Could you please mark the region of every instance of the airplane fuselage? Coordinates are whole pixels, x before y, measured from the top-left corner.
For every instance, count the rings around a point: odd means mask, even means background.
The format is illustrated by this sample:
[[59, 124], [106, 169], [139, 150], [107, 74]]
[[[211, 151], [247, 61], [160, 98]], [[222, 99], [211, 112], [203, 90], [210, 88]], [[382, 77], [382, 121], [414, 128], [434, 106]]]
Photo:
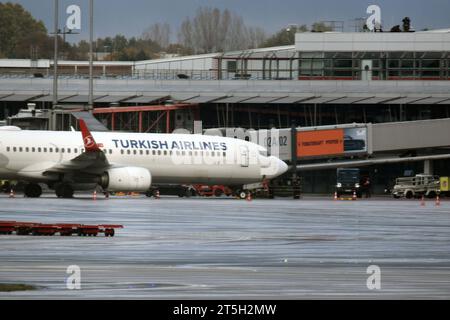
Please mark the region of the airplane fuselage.
[[[236, 185], [260, 182], [265, 179], [271, 179], [285, 172], [288, 167], [278, 158], [264, 156], [264, 148], [246, 141], [222, 137], [195, 135], [122, 133], [114, 132], [93, 132], [92, 135], [104, 154], [111, 168], [120, 167], [137, 167], [147, 169], [151, 174], [152, 184], [164, 184], [168, 183], [181, 184], [213, 184]], [[48, 182], [57, 181], [67, 176], [74, 182], [87, 174], [95, 176], [103, 173], [105, 168], [92, 166], [84, 170], [69, 170], [71, 161], [86, 151], [81, 132], [23, 131], [0, 131], [0, 179], [11, 179], [36, 182]]]

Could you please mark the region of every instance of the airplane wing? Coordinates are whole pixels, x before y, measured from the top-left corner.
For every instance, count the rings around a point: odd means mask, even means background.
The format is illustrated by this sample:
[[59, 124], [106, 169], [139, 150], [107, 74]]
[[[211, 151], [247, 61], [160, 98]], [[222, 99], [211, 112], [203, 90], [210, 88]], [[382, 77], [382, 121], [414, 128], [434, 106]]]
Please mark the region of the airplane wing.
[[102, 173], [106, 169], [111, 167], [111, 165], [108, 161], [104, 152], [100, 148], [100, 147], [96, 142], [83, 119], [79, 119], [79, 123], [82, 135], [84, 146], [84, 152], [76, 157], [68, 161], [64, 161], [53, 166], [45, 171], [45, 173], [61, 173], [81, 171], [91, 173]]

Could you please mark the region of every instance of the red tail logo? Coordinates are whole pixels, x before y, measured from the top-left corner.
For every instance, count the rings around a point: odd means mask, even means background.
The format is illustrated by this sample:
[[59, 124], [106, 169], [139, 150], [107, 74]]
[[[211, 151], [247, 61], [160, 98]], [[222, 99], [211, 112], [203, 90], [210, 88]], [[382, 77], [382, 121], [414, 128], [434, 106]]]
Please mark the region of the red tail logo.
[[94, 139], [85, 122], [83, 119], [79, 119], [79, 123], [82, 134], [84, 145], [86, 152], [94, 152], [101, 151], [100, 149], [100, 145], [97, 144]]

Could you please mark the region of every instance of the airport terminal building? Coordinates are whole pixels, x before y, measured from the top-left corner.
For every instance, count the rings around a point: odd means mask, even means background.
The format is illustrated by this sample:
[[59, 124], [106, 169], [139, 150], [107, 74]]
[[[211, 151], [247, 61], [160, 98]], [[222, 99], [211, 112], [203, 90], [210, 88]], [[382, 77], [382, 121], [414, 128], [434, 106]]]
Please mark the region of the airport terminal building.
[[[334, 187], [336, 166], [361, 167], [372, 179], [375, 192], [381, 192], [395, 177], [402, 176], [405, 170], [450, 176], [450, 29], [408, 33], [298, 33], [294, 45], [233, 52], [124, 63], [97, 62], [95, 68], [95, 84], [94, 115], [106, 129], [145, 132], [172, 132], [176, 129], [194, 130], [194, 120], [201, 120], [204, 129], [235, 128], [259, 130], [277, 128], [283, 159], [298, 169], [304, 192], [329, 193]], [[52, 61], [0, 61], [0, 117], [12, 124], [35, 128], [45, 128], [49, 125], [45, 110], [52, 108]], [[59, 83], [57, 129], [68, 129], [83, 112], [87, 100], [88, 84], [85, 65], [81, 62], [65, 62]], [[321, 139], [327, 134], [338, 134], [347, 140], [362, 140], [365, 147], [355, 150], [308, 150], [301, 143], [305, 137]], [[35, 103], [38, 110], [14, 117], [28, 103]], [[267, 144], [274, 139], [266, 139], [260, 144]]]

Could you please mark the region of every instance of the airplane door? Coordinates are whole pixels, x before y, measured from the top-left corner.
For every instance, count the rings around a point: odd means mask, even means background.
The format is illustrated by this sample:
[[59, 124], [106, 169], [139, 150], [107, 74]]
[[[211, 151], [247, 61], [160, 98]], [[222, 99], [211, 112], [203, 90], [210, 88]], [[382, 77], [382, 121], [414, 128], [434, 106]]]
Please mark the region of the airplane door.
[[249, 167], [249, 150], [247, 146], [240, 146], [240, 159], [241, 167]]

